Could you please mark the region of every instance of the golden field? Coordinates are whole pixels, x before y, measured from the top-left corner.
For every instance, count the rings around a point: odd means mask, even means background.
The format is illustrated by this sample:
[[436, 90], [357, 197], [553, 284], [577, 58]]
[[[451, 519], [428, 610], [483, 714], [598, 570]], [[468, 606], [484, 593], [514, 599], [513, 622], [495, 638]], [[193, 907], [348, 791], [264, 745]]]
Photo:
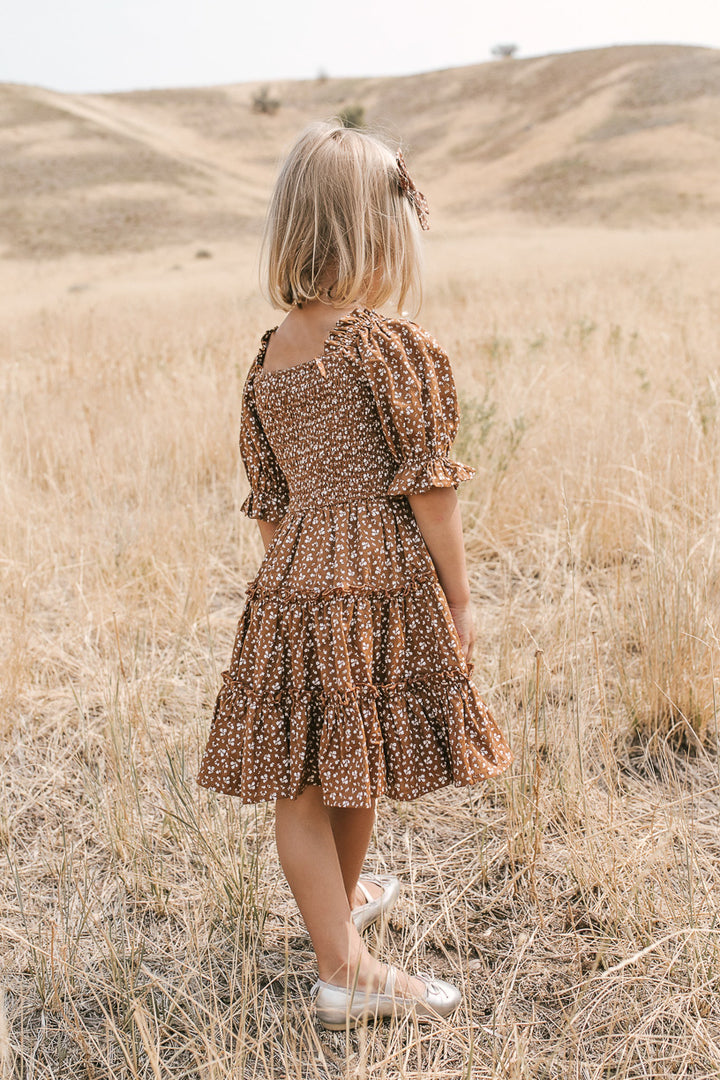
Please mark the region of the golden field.
[[[720, 229], [716, 111], [720, 64], [714, 51], [637, 47], [487, 65], [407, 79], [332, 81], [274, 88], [284, 104], [274, 118], [249, 112], [250, 87], [85, 97], [3, 87], [5, 169], [0, 210], [2, 452], [0, 728], [0, 1075], [14, 1080], [322, 1078], [415, 1079], [716, 1077], [720, 1071], [720, 767], [718, 763], [720, 460]], [[382, 958], [459, 981], [466, 1006], [444, 1026], [383, 1025], [346, 1036], [314, 1027], [302, 1003], [315, 976], [310, 942], [274, 855], [272, 805], [244, 806], [196, 787], [194, 776], [242, 604], [263, 550], [256, 524], [237, 512], [247, 489], [237, 450], [240, 390], [263, 330], [279, 320], [257, 295], [254, 267], [260, 218], [278, 155], [299, 124], [353, 101], [407, 140], [410, 168], [431, 202], [425, 303], [418, 317], [451, 352], [463, 417], [455, 456], [476, 466], [477, 478], [459, 488], [478, 632], [475, 679], [516, 751], [512, 769], [484, 787], [443, 790], [412, 804], [381, 799], [370, 864], [403, 879], [403, 894], [381, 942]]]

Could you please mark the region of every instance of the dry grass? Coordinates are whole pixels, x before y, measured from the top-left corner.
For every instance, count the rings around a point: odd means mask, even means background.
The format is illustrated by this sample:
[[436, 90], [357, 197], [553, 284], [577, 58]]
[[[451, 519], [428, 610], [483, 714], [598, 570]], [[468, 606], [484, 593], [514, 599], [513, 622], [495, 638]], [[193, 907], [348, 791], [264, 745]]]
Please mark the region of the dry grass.
[[518, 755], [510, 773], [481, 789], [447, 789], [410, 805], [382, 800], [370, 861], [403, 877], [404, 889], [382, 948], [384, 957], [458, 980], [467, 996], [462, 1012], [441, 1029], [389, 1024], [348, 1036], [316, 1029], [302, 1005], [314, 975], [311, 946], [274, 856], [271, 806], [246, 807], [195, 787], [194, 776], [219, 678], [261, 546], [255, 525], [236, 512], [245, 488], [236, 448], [240, 387], [260, 332], [272, 319], [228, 294], [198, 293], [193, 302], [132, 298], [92, 304], [82, 297], [2, 329], [2, 671], [0, 1074], [8, 1078], [173, 1078], [579, 1078], [716, 1077], [720, 1068], [720, 960], [717, 718], [719, 601], [716, 543], [720, 509], [720, 415], [718, 297], [710, 267], [650, 258], [651, 243], [634, 260], [580, 271], [550, 256], [543, 274], [517, 261], [511, 271], [459, 271], [456, 246], [437, 250], [423, 320], [452, 351], [464, 414], [457, 455], [478, 465], [478, 477], [461, 490], [478, 628], [477, 677]]

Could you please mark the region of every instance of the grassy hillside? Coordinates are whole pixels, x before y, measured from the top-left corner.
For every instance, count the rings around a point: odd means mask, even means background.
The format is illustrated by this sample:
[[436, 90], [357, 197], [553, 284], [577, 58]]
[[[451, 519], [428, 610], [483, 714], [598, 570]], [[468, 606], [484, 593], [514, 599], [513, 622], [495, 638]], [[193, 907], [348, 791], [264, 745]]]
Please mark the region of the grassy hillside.
[[309, 119], [330, 117], [346, 104], [362, 104], [368, 120], [407, 146], [413, 170], [430, 196], [436, 223], [480, 226], [487, 222], [606, 224], [614, 226], [682, 224], [693, 226], [720, 222], [720, 54], [717, 50], [672, 46], [630, 46], [484, 64], [400, 78], [340, 79], [279, 83], [271, 89], [282, 105], [273, 117], [251, 111], [257, 85], [96, 95], [74, 95], [15, 85], [0, 87], [0, 251], [7, 257], [49, 257], [74, 252], [145, 251], [160, 245], [227, 240], [238, 243], [256, 233], [278, 157], [295, 132]]
[[[283, 105], [274, 117], [251, 112], [252, 86], [88, 97], [6, 86], [1, 92], [0, 424], [0, 867], [0, 1077], [4, 1080], [461, 1080], [695, 1080], [720, 1076], [720, 571], [720, 320], [718, 184], [718, 52], [646, 46], [609, 49], [395, 79], [290, 83], [271, 88]], [[506, 775], [473, 789], [444, 789], [412, 804], [381, 800], [367, 868], [397, 874], [404, 886], [384, 937], [368, 932], [381, 958], [462, 985], [464, 1006], [441, 1028], [387, 1024], [348, 1036], [316, 1028], [306, 1007], [315, 972], [310, 941], [274, 854], [272, 804], [247, 807], [196, 787], [197, 767], [247, 588], [263, 553], [258, 527], [237, 511], [248, 490], [236, 447], [242, 386], [262, 331], [279, 320], [260, 300], [250, 265], [277, 155], [302, 123], [356, 101], [406, 145], [414, 174], [432, 202], [426, 299], [419, 317], [451, 353], [462, 414], [454, 454], [478, 470], [459, 490], [477, 633], [475, 679], [517, 754]]]

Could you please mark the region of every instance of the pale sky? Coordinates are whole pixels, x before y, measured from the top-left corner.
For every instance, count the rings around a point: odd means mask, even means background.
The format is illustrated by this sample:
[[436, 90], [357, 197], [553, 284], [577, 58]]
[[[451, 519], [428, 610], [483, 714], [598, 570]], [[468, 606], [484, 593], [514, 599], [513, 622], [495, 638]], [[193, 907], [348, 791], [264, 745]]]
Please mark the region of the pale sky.
[[161, 87], [202, 86], [258, 80], [315, 78], [321, 70], [331, 76], [403, 74], [487, 61], [495, 43], [517, 43], [520, 57], [619, 44], [655, 43], [701, 45], [720, 48], [720, 0], [602, 0], [598, 3], [583, 3], [578, 0], [441, 0], [418, 0], [412, 5], [383, 0], [356, 0], [350, 3], [322, 3], [318, 0], [3, 0], [0, 15], [0, 82], [32, 83], [56, 90], [86, 92]]

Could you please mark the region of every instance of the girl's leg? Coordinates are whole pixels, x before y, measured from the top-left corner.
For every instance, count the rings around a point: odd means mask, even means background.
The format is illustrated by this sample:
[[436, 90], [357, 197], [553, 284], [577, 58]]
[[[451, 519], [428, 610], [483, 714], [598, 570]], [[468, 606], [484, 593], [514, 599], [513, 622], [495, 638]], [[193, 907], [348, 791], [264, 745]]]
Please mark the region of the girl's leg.
[[[356, 887], [365, 860], [372, 831], [375, 822], [376, 800], [371, 808], [351, 808], [327, 807], [347, 896], [351, 908], [365, 904], [366, 898]], [[373, 897], [379, 896], [382, 891], [381, 887], [369, 881], [367, 887]]]
[[[329, 815], [318, 786], [308, 786], [297, 799], [278, 799], [276, 803], [275, 826], [277, 846], [280, 862], [311, 938], [318, 962], [318, 972], [320, 980], [352, 986], [357, 973], [357, 987], [374, 992], [384, 989], [387, 968], [370, 954], [354, 925]], [[399, 993], [423, 994], [425, 986], [418, 980], [405, 975], [397, 980]]]

